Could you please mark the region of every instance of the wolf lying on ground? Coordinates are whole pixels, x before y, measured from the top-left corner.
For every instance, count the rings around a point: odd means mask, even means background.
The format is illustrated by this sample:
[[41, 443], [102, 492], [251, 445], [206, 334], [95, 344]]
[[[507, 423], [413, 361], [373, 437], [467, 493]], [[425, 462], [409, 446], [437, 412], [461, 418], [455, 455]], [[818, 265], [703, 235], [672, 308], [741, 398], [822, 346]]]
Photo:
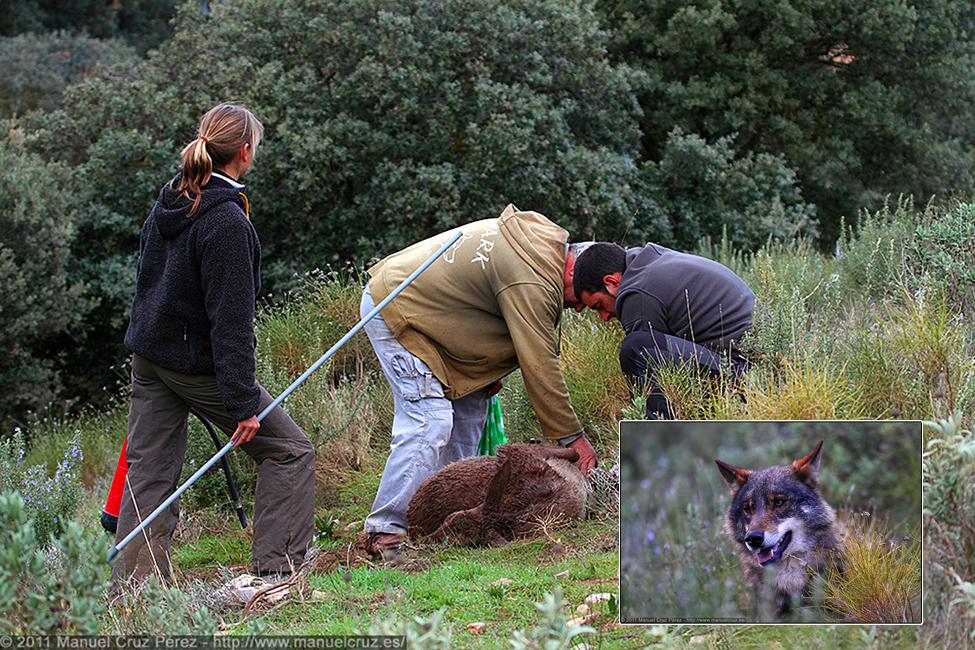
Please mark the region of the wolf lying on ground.
[[497, 456], [478, 456], [457, 461], [439, 470], [422, 484], [410, 502], [407, 515], [410, 536], [415, 539], [447, 540], [456, 545], [502, 545], [517, 537], [529, 535], [536, 531], [541, 521], [580, 519], [584, 517], [587, 489], [583, 475], [573, 464], [580, 457], [574, 449], [522, 442], [499, 447]]
[[823, 571], [831, 562], [838, 561], [839, 544], [834, 512], [818, 491], [820, 459], [823, 440], [811, 452], [790, 464], [753, 471], [732, 466], [719, 460], [715, 461], [732, 494], [732, 502], [727, 515], [725, 530], [738, 545], [746, 579], [754, 587], [757, 607], [767, 572], [775, 571], [771, 581], [775, 588], [776, 615], [781, 619], [790, 611], [793, 600], [806, 594], [812, 575]]

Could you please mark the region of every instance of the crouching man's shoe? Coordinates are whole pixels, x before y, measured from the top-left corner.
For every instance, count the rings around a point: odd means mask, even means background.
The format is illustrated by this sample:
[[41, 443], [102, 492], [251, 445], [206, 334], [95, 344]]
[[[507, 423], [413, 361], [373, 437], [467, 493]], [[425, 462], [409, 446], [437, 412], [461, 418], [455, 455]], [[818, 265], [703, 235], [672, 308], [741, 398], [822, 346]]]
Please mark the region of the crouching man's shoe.
[[373, 557], [381, 559], [386, 562], [396, 562], [402, 555], [404, 540], [404, 535], [392, 533], [372, 532], [367, 535], [365, 546], [366, 551]]

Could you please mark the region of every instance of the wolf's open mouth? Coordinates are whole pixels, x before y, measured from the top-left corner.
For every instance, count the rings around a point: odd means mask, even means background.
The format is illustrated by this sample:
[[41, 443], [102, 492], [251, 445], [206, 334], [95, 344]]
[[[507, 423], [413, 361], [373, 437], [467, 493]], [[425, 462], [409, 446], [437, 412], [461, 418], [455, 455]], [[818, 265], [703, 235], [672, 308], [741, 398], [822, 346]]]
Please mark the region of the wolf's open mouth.
[[787, 531], [774, 546], [764, 547], [760, 549], [756, 552], [756, 558], [760, 565], [764, 566], [779, 560], [790, 543], [792, 535], [792, 531]]

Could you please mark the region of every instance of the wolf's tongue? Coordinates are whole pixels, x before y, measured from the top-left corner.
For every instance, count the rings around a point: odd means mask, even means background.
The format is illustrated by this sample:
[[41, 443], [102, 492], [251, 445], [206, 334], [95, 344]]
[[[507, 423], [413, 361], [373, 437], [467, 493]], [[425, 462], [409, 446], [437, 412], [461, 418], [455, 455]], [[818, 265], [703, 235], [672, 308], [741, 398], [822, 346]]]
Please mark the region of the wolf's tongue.
[[771, 559], [773, 554], [773, 547], [768, 547], [759, 550], [756, 555], [758, 561], [763, 564]]

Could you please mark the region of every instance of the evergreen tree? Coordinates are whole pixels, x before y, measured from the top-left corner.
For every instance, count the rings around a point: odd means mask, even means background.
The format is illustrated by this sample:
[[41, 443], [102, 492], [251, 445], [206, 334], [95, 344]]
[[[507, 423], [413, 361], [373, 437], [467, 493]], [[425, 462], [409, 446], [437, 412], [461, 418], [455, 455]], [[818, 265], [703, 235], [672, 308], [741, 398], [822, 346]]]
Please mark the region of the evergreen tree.
[[975, 65], [975, 4], [938, 0], [907, 3], [897, 0], [598, 0], [597, 8], [612, 37], [611, 54], [646, 73], [639, 100], [644, 110], [642, 154], [648, 160], [659, 160], [669, 133], [674, 127], [712, 139], [735, 134], [738, 148], [781, 155], [797, 172], [805, 196], [818, 206], [826, 239], [837, 236], [840, 216], [854, 217], [860, 208], [878, 205], [886, 194], [913, 193], [918, 199], [971, 189], [975, 122], [960, 117], [970, 112]]

